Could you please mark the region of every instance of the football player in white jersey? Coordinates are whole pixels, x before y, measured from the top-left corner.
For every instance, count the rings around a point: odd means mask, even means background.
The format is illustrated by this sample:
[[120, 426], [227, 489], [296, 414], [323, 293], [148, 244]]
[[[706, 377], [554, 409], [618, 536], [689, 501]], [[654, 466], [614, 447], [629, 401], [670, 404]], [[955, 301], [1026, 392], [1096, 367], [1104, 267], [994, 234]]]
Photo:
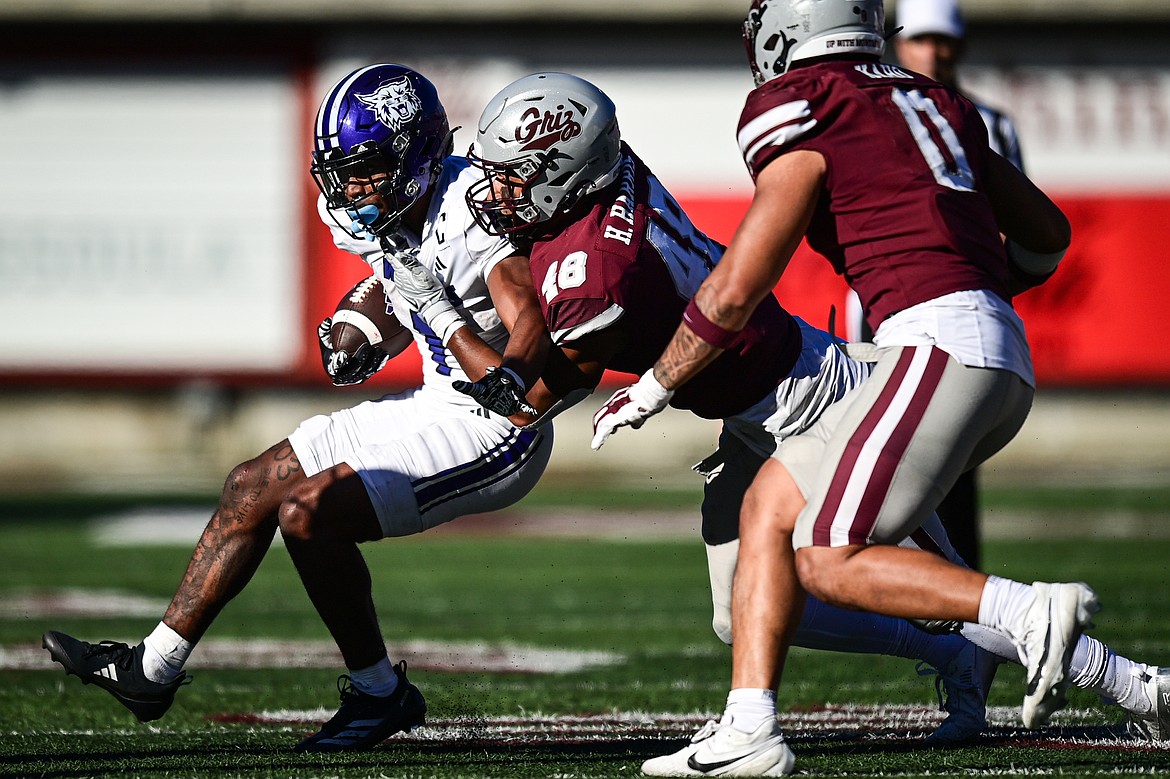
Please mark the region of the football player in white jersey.
[[[231, 471], [216, 510], [193, 553], [185, 576], [158, 628], [134, 647], [112, 642], [91, 644], [55, 631], [46, 632], [42, 643], [67, 672], [105, 689], [143, 721], [159, 719], [171, 705], [178, 688], [190, 681], [182, 666], [222, 608], [248, 583], [279, 529], [312, 602], [339, 646], [349, 673], [341, 677], [341, 709], [320, 731], [296, 745], [301, 752], [370, 749], [390, 735], [423, 724], [427, 705], [418, 689], [406, 679], [406, 663], [391, 664], [375, 614], [370, 575], [357, 543], [417, 533], [464, 514], [496, 510], [520, 500], [538, 482], [552, 449], [551, 429], [523, 430], [451, 388], [451, 381], [481, 379], [484, 365], [498, 364], [509, 330], [544, 332], [538, 308], [493, 308], [492, 299], [513, 300], [531, 294], [526, 261], [503, 239], [482, 232], [463, 202], [468, 185], [478, 178], [462, 158], [451, 157], [451, 130], [434, 86], [417, 72], [394, 64], [361, 67], [337, 83], [325, 97], [317, 117], [312, 172], [322, 192], [319, 208], [340, 246], [362, 256], [381, 280], [398, 319], [412, 329], [425, 366], [422, 386], [303, 422], [289, 437]], [[323, 341], [323, 362], [337, 385], [367, 380], [388, 358], [368, 348], [334, 355]], [[410, 282], [419, 271], [440, 278], [451, 299]]]

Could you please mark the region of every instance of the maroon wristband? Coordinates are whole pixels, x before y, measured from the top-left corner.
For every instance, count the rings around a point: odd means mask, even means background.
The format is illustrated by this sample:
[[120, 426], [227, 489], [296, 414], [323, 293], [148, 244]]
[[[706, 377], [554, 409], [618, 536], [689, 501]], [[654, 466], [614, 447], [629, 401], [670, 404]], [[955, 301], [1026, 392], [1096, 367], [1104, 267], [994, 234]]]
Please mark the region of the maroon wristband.
[[683, 321], [700, 339], [719, 349], [728, 349], [735, 345], [740, 339], [741, 331], [732, 331], [724, 328], [710, 321], [701, 311], [693, 298], [692, 298], [683, 313]]

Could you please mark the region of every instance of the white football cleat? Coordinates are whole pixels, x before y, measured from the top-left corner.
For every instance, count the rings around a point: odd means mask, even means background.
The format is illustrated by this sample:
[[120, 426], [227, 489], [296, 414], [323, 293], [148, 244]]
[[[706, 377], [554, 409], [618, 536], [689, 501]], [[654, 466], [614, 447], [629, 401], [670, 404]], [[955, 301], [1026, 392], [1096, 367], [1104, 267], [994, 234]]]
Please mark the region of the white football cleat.
[[695, 735], [686, 747], [675, 753], [645, 761], [642, 766], [642, 773], [649, 776], [782, 776], [792, 772], [796, 758], [785, 742], [776, 719], [772, 718], [760, 725], [755, 731], [748, 733], [733, 727], [730, 715], [725, 714], [719, 722], [709, 721]]
[[1035, 582], [1032, 586], [1035, 593], [1034, 600], [1019, 624], [1011, 626], [1010, 631], [1026, 670], [1027, 687], [1021, 713], [1023, 723], [1028, 729], [1046, 726], [1052, 715], [1067, 703], [1066, 691], [1069, 683], [1068, 667], [1073, 648], [1084, 629], [1091, 626], [1092, 615], [1101, 609], [1094, 591], [1084, 583], [1051, 583]]
[[986, 704], [987, 696], [1000, 661], [998, 657], [970, 642], [942, 669], [918, 668], [919, 675], [937, 673], [936, 688], [939, 695], [940, 707], [949, 716], [926, 738], [924, 743], [933, 747], [955, 746], [967, 743], [977, 738], [986, 727]]
[[1140, 738], [1155, 742], [1170, 742], [1170, 667], [1150, 667], [1144, 681], [1145, 691], [1153, 706], [1151, 713], [1145, 716], [1131, 715], [1129, 726], [1130, 732]]

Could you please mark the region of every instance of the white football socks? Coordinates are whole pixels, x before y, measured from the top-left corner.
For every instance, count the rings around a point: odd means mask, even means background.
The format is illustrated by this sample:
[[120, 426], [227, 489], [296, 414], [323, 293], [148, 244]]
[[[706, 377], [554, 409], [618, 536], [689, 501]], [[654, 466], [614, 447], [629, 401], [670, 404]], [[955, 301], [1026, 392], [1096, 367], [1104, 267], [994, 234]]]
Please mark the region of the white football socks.
[[760, 725], [776, 716], [776, 692], [770, 689], [740, 688], [731, 690], [728, 695], [725, 713], [731, 716], [733, 726], [738, 730], [748, 733], [754, 732]]
[[395, 691], [398, 685], [398, 678], [387, 656], [383, 657], [380, 661], [369, 667], [362, 669], [349, 671], [349, 675], [355, 688], [361, 692], [378, 697], [388, 697]]
[[990, 575], [985, 584], [979, 606], [979, 624], [1006, 631], [1010, 634], [1023, 620], [1035, 597], [1035, 591], [1031, 586], [1012, 580]]
[[1094, 638], [1083, 635], [1076, 646], [1070, 664], [1070, 674], [1074, 685], [1097, 693], [1104, 698], [1115, 702], [1127, 712], [1140, 716], [1146, 716], [1153, 713], [1156, 703], [1150, 699], [1145, 686], [1152, 670], [1151, 666], [1130, 660], [1113, 652], [1108, 646]]
[[1099, 692], [1107, 674], [1108, 656], [1114, 654], [1101, 642], [1090, 638], [1082, 634], [1074, 648], [1071, 656], [1069, 673], [1071, 682], [1074, 686]]
[[[1128, 712], [1140, 716], [1152, 714], [1155, 704], [1147, 693], [1145, 686], [1152, 667], [1118, 655], [1098, 639], [1082, 634], [1074, 647], [1069, 665], [1070, 681], [1076, 687], [1094, 692], [1116, 703]], [[980, 603], [979, 620], [982, 625], [964, 625], [963, 635], [985, 649], [1005, 659], [1017, 660], [1017, 652], [1008, 637], [989, 625], [1018, 625], [1031, 604], [1034, 594], [1031, 586], [990, 575]]]
[[169, 683], [181, 675], [183, 667], [194, 647], [193, 643], [185, 639], [161, 621], [151, 634], [144, 638], [143, 669], [146, 678], [157, 683]]

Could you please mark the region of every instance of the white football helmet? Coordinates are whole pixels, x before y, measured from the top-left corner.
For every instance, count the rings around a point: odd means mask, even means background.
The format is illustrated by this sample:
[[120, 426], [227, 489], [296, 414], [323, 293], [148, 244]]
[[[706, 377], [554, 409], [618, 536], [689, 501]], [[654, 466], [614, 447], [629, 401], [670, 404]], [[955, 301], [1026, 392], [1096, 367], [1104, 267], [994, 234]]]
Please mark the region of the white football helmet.
[[880, 57], [884, 50], [885, 36], [883, 0], [753, 0], [743, 27], [743, 38], [757, 86], [785, 73], [795, 61], [828, 55], [863, 54]]
[[484, 172], [484, 179], [467, 190], [467, 204], [479, 224], [490, 233], [498, 235], [526, 230], [572, 208], [582, 195], [599, 190], [616, 179], [620, 154], [620, 137], [614, 104], [599, 88], [581, 78], [564, 73], [546, 72], [523, 77], [506, 87], [491, 99], [481, 116], [467, 160]]

